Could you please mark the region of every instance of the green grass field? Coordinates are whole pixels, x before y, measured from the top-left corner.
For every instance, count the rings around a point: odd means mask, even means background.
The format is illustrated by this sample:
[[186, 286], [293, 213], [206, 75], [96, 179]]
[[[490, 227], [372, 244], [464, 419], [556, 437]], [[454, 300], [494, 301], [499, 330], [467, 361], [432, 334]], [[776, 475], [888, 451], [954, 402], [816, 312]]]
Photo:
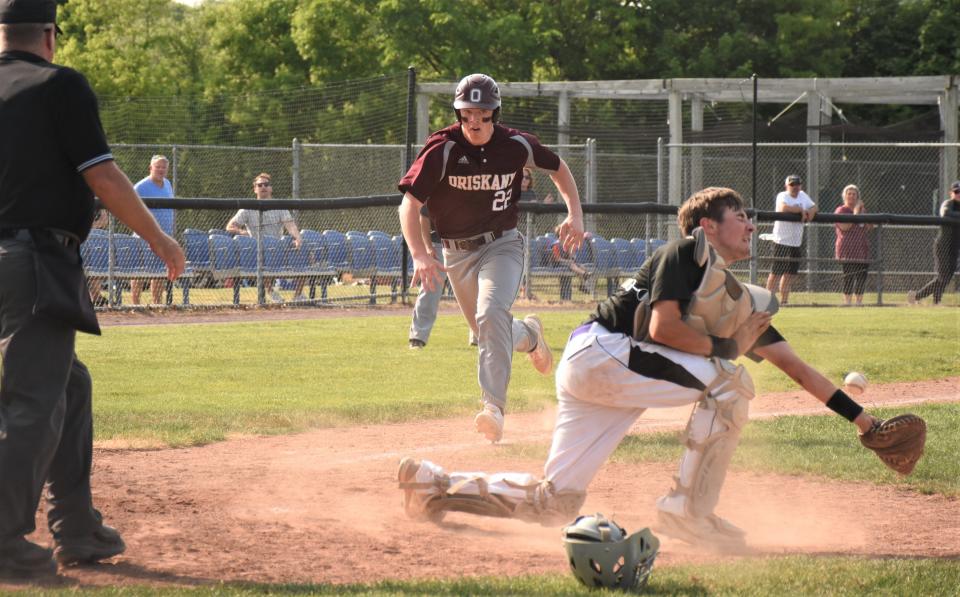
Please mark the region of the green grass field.
[[[405, 314], [291, 321], [108, 327], [101, 338], [79, 336], [77, 351], [93, 372], [98, 439], [122, 440], [138, 446], [177, 446], [219, 441], [233, 434], [283, 434], [315, 427], [423, 419], [471, 414], [478, 402], [474, 349], [467, 346], [467, 327], [458, 315], [441, 315], [426, 351], [409, 351], [406, 341], [408, 318]], [[778, 313], [775, 324], [801, 355], [832, 379], [839, 380], [851, 368], [864, 372], [872, 383], [941, 378], [960, 371], [960, 312], [940, 308], [878, 309], [794, 308]], [[520, 354], [516, 357], [510, 396], [511, 411], [534, 410], [554, 401], [553, 379], [537, 375]], [[542, 313], [549, 343], [559, 354], [567, 334], [589, 314], [585, 311]], [[794, 389], [793, 383], [771, 365], [746, 362], [760, 393]]]
[[[793, 556], [756, 559], [692, 566], [656, 567], [644, 594], [679, 596], [731, 596], [754, 597], [785, 596], [887, 596], [922, 595], [926, 597], [955, 596], [960, 577], [960, 562], [949, 560], [822, 558]], [[31, 591], [34, 595], [57, 595], [136, 596], [143, 595], [176, 596], [229, 595], [241, 597], [260, 595], [345, 595], [395, 597], [418, 595], [443, 596], [492, 596], [623, 595], [614, 591], [595, 591], [582, 586], [570, 575], [553, 574], [521, 577], [481, 577], [452, 581], [387, 581], [369, 584], [335, 585], [291, 585], [225, 584], [195, 588], [159, 589], [155, 587], [138, 587], [119, 589], [70, 589]]]
[[[298, 321], [107, 327], [103, 338], [80, 337], [77, 351], [94, 372], [97, 437], [137, 446], [181, 446], [217, 441], [236, 434], [285, 434], [313, 427], [422, 419], [471, 414], [477, 405], [475, 350], [467, 346], [467, 329], [459, 316], [441, 315], [426, 351], [410, 351], [406, 346], [407, 315], [379, 315]], [[956, 374], [960, 364], [960, 313], [942, 308], [882, 309], [790, 308], [777, 315], [776, 326], [808, 360], [835, 381], [851, 368], [865, 372], [873, 383], [940, 378]], [[960, 563], [952, 560], [796, 556], [750, 559], [693, 566], [657, 566], [648, 591], [665, 595], [953, 595], [960, 584]], [[877, 466], [863, 466], [873, 456], [858, 448], [850, 426], [837, 417], [785, 417], [748, 425], [734, 467], [899, 484], [916, 491], [958, 496], [960, 404], [935, 404], [912, 408], [928, 420], [930, 439], [925, 457], [911, 477], [903, 480]], [[39, 594], [186, 594], [249, 595], [253, 594], [454, 595], [593, 595], [566, 573], [516, 578], [471, 578], [458, 581], [392, 581], [344, 586], [226, 584], [187, 589], [130, 588], [30, 591]], [[511, 388], [511, 410], [537, 410], [554, 400], [552, 379], [539, 376], [518, 357]], [[680, 449], [673, 433], [629, 437], [613, 456], [621, 461], [675, 460]], [[551, 346], [559, 352], [569, 331], [587, 316], [585, 311], [542, 313]], [[793, 383], [769, 365], [746, 363], [761, 393], [791, 389]], [[539, 457], [547, 448], [540, 444], [506, 448]]]

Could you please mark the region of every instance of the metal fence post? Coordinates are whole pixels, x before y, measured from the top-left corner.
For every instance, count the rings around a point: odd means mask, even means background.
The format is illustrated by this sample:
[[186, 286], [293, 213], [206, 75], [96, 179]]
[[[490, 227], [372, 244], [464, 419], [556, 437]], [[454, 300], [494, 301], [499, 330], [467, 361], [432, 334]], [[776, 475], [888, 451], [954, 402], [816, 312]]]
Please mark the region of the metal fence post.
[[256, 241], [257, 245], [256, 278], [257, 296], [258, 305], [265, 305], [266, 290], [264, 285], [263, 270], [264, 253], [263, 240], [263, 219], [264, 213], [263, 209], [258, 208], [257, 212], [258, 216]]
[[531, 289], [531, 278], [530, 274], [531, 262], [533, 257], [532, 252], [532, 221], [533, 214], [530, 212], [525, 212], [525, 247], [524, 274], [523, 295], [525, 299], [530, 300], [532, 294]]
[[876, 236], [877, 240], [876, 246], [877, 254], [876, 263], [878, 264], [877, 273], [877, 302], [878, 306], [883, 306], [884, 275], [884, 258], [883, 243], [884, 229], [882, 223], [877, 223], [876, 228], [877, 232]]
[[[416, 95], [416, 70], [411, 65], [408, 69], [408, 80], [405, 141], [404, 170], [400, 176], [404, 175], [412, 163], [413, 137], [416, 125], [415, 101]], [[409, 251], [406, 242], [402, 242], [401, 255], [401, 300], [403, 304], [408, 304], [409, 270], [408, 272]]]
[[[596, 143], [595, 139], [588, 138], [584, 145], [585, 163], [584, 200], [585, 203], [595, 203], [598, 201], [597, 192], [597, 182]], [[593, 214], [589, 214], [584, 217], [585, 230], [596, 230], [596, 220]]]
[[[664, 204], [664, 142], [663, 137], [657, 137], [657, 152], [656, 156], [657, 162], [657, 204]], [[651, 229], [651, 214], [645, 214], [644, 219], [644, 236], [649, 238]]]
[[175, 197], [177, 195], [178, 181], [178, 146], [173, 144], [171, 154], [171, 164], [172, 170], [171, 177], [171, 181]]
[[301, 171], [301, 143], [297, 138], [293, 138], [292, 143], [292, 188], [291, 195], [293, 199], [300, 199]]
[[597, 159], [597, 140], [589, 138], [585, 145], [585, 150], [587, 157], [587, 170], [586, 174], [587, 182], [587, 203], [597, 203], [597, 174], [598, 170]]
[[108, 273], [107, 277], [108, 285], [108, 294], [111, 307], [118, 307], [120, 303], [120, 289], [117, 284], [115, 277], [115, 269], [116, 255], [114, 234], [115, 228], [115, 220], [113, 214], [108, 212]]

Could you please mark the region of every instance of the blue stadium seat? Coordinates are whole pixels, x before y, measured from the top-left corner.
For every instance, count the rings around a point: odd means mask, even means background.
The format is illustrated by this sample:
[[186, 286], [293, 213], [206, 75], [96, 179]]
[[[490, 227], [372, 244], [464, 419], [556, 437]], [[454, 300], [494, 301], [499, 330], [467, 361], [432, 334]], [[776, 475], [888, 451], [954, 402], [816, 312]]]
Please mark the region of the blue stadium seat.
[[372, 235], [369, 237], [372, 244], [375, 255], [376, 274], [379, 276], [397, 276], [401, 274], [402, 248], [402, 242], [399, 237], [392, 237], [386, 236]]
[[634, 238], [630, 240], [631, 248], [630, 260], [628, 264], [629, 275], [634, 275], [639, 269], [645, 260], [647, 255], [646, 248], [646, 243], [645, 239], [638, 238]]
[[350, 258], [350, 270], [355, 277], [368, 277], [374, 275], [376, 267], [375, 253], [369, 238], [364, 234], [355, 234], [348, 232], [346, 235]]
[[392, 236], [383, 231], [377, 230], [371, 230], [367, 232], [368, 239], [369, 237], [372, 241], [375, 238], [384, 238], [390, 240]]
[[233, 240], [236, 252], [238, 273], [240, 276], [247, 277], [255, 276], [257, 269], [257, 242], [255, 238], [249, 236], [237, 235]]
[[235, 245], [233, 239], [229, 236], [211, 234], [208, 238], [211, 270], [211, 274], [214, 279], [219, 280], [237, 275], [237, 254]]
[[186, 258], [195, 271], [209, 271], [210, 267], [210, 259], [209, 234], [200, 230], [187, 228], [183, 231], [182, 235]]
[[289, 271], [285, 263], [286, 246], [292, 246], [292, 239], [285, 236], [286, 240], [277, 237], [269, 236], [262, 236], [263, 250], [263, 268], [264, 274], [273, 277], [284, 277]]
[[139, 251], [142, 257], [143, 269], [144, 275], [150, 277], [166, 277], [166, 266], [160, 257], [151, 251], [147, 242], [139, 237], [134, 237], [136, 243], [140, 246]]
[[612, 243], [600, 237], [594, 237], [590, 239], [594, 257], [594, 268], [593, 272], [598, 276], [608, 276], [615, 277], [619, 275], [619, 270], [617, 262], [617, 254]]
[[593, 250], [592, 239], [582, 242], [580, 247], [574, 255], [574, 261], [586, 269], [592, 272], [595, 268], [595, 257]]
[[295, 249], [290, 245], [287, 252], [287, 266], [291, 271], [299, 273], [329, 273], [326, 262], [323, 236], [314, 230], [304, 229], [301, 233], [301, 243], [299, 249]]
[[548, 275], [556, 275], [561, 271], [554, 264], [552, 257], [552, 247], [556, 240], [546, 235], [535, 237], [531, 245], [531, 258], [530, 269], [531, 275], [539, 276]]
[[658, 248], [664, 245], [668, 242], [667, 240], [657, 239], [649, 239], [649, 249], [647, 253], [652, 255]]
[[120, 275], [128, 277], [134, 277], [140, 274], [142, 270], [143, 264], [142, 246], [141, 245], [142, 240], [126, 234], [114, 234], [113, 238], [115, 254], [115, 272]]
[[109, 241], [106, 236], [98, 235], [92, 235], [87, 238], [85, 242], [81, 244], [80, 251], [86, 273], [91, 276], [107, 275], [109, 266]]
[[322, 235], [324, 248], [328, 266], [337, 272], [348, 271], [350, 266], [349, 256], [349, 252], [345, 235], [339, 231], [333, 230], [325, 230]]

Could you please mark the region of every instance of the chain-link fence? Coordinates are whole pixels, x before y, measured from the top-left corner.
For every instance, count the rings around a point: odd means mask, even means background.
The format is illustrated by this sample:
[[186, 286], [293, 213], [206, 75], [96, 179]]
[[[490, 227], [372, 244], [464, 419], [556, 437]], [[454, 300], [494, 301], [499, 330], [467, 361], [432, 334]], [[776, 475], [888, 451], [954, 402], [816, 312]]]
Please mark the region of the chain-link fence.
[[[960, 145], [939, 143], [872, 143], [850, 144], [826, 143], [762, 143], [757, 146], [757, 191], [754, 207], [761, 210], [774, 210], [776, 194], [784, 190], [784, 181], [787, 175], [798, 174], [804, 179], [804, 189], [818, 205], [821, 212], [832, 211], [842, 203], [841, 190], [848, 184], [857, 184], [868, 212], [927, 215], [938, 213], [939, 204], [948, 196], [941, 191], [941, 157], [945, 152], [956, 157]], [[681, 149], [681, 174], [680, 197], [685, 198], [696, 190], [709, 186], [722, 186], [737, 189], [747, 199], [752, 190], [753, 157], [751, 143], [734, 143], [730, 144], [700, 144], [666, 145]], [[661, 152], [658, 171], [669, 177], [668, 152]], [[605, 157], [601, 151], [597, 159], [601, 160]]]
[[[134, 182], [147, 175], [151, 157], [158, 154], [169, 159], [168, 176], [172, 183], [175, 195], [180, 198], [215, 198], [232, 199], [253, 197], [253, 178], [263, 171], [272, 176], [274, 198], [336, 198], [396, 194], [397, 183], [406, 170], [406, 151], [403, 145], [306, 144], [295, 141], [288, 147], [211, 146], [207, 145], [113, 144], [112, 150], [118, 166], [126, 172]], [[596, 175], [588, 144], [549, 147], [564, 156], [576, 180], [584, 187]], [[535, 188], [546, 189], [553, 186], [548, 177], [539, 171], [535, 176]], [[422, 146], [413, 146], [412, 153], [418, 152]]]
[[[281, 238], [234, 236], [224, 229], [238, 207], [261, 208], [263, 201], [222, 201], [227, 205], [211, 207], [211, 201], [166, 200], [165, 207], [177, 201], [205, 206], [176, 210], [177, 236], [186, 249], [189, 266], [187, 276], [171, 285], [163, 279], [163, 267], [142, 242], [113, 220], [84, 243], [82, 250], [92, 292], [99, 307], [115, 309], [141, 305], [208, 307], [265, 305], [282, 302], [307, 306], [391, 304], [403, 300], [402, 238], [396, 209], [398, 196], [357, 200], [275, 200], [277, 208], [288, 208], [302, 239], [297, 245], [287, 233]], [[553, 230], [564, 215], [563, 207], [521, 204], [520, 230], [527, 237], [527, 262], [522, 297], [539, 302], [590, 302], [604, 298], [626, 278], [634, 276], [645, 258], [664, 242], [678, 236], [674, 216], [665, 205], [606, 205], [586, 208], [591, 238], [575, 256], [560, 253]], [[867, 258], [854, 264], [837, 260], [835, 250], [836, 232], [834, 223], [806, 224], [798, 275], [792, 280], [791, 305], [842, 305], [845, 294], [862, 294], [864, 304], [906, 304], [909, 291], [917, 291], [937, 276], [936, 266], [950, 261], [946, 254], [934, 260], [934, 241], [941, 227], [934, 222], [918, 224], [889, 223], [896, 216], [872, 217], [873, 224], [866, 224]], [[754, 259], [735, 264], [732, 269], [739, 278], [765, 285], [773, 260], [772, 242], [757, 240]], [[943, 304], [959, 305], [960, 297], [952, 283], [941, 289]], [[758, 236], [772, 231], [771, 213], [758, 213]]]

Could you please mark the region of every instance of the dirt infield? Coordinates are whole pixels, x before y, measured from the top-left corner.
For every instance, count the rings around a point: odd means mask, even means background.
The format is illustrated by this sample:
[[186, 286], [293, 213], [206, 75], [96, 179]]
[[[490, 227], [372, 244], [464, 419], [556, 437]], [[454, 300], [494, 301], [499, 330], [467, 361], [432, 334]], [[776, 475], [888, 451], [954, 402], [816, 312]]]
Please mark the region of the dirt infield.
[[[513, 457], [476, 437], [467, 418], [436, 421], [317, 430], [292, 436], [241, 438], [199, 448], [146, 451], [96, 449], [94, 479], [95, 500], [109, 522], [123, 531], [129, 551], [110, 565], [68, 569], [54, 584], [71, 586], [190, 585], [229, 581], [342, 583], [426, 577], [453, 578], [468, 575], [514, 575], [566, 570], [558, 530], [514, 521], [453, 514], [440, 526], [408, 520], [401, 510], [394, 469], [401, 455], [429, 458], [454, 470], [512, 470], [539, 473], [541, 462]], [[718, 511], [749, 531], [749, 543], [760, 554], [849, 554], [960, 558], [960, 521], [957, 501], [893, 488], [800, 477], [734, 472], [728, 478]], [[603, 511], [632, 531], [652, 521], [654, 498], [670, 486], [674, 464], [608, 465], [601, 470], [591, 487], [584, 511]], [[922, 401], [960, 400], [960, 377], [937, 382], [872, 386], [867, 404], [902, 404], [906, 395]], [[552, 424], [552, 412], [508, 416], [504, 444], [548, 439]], [[754, 400], [754, 419], [796, 412], [823, 412], [812, 399], [798, 392], [761, 396]], [[658, 566], [715, 558], [665, 538]], [[634, 432], [680, 427], [687, 413], [681, 408], [639, 421]], [[856, 525], [849, 512], [870, 513]], [[35, 540], [49, 542], [46, 531], [38, 531]], [[852, 436], [850, 449], [861, 449]]]

